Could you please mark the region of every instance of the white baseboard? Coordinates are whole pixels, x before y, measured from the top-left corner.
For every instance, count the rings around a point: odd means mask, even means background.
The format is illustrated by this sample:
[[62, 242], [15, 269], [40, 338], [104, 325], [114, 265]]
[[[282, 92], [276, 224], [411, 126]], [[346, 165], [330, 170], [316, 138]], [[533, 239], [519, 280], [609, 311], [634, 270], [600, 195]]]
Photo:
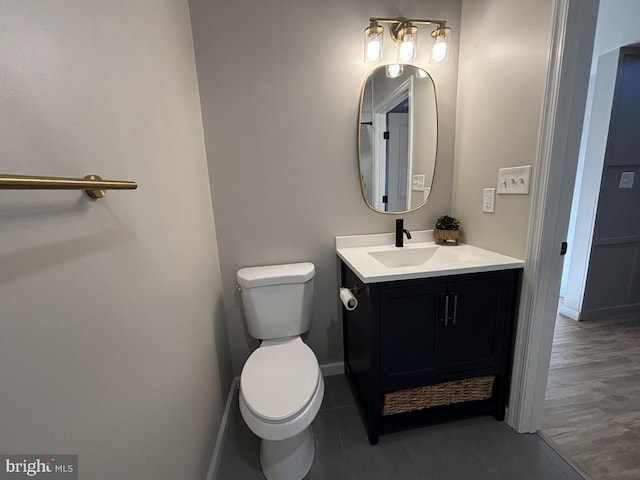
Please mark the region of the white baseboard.
[[232, 382], [218, 432], [209, 468], [207, 473], [206, 480], [214, 480], [216, 477], [221, 455], [225, 440], [229, 421], [230, 413], [234, 398], [235, 392], [239, 385], [239, 377], [235, 377]]
[[560, 304], [558, 308], [558, 312], [562, 315], [566, 317], [570, 318], [574, 320], [580, 320], [580, 312], [563, 304]]

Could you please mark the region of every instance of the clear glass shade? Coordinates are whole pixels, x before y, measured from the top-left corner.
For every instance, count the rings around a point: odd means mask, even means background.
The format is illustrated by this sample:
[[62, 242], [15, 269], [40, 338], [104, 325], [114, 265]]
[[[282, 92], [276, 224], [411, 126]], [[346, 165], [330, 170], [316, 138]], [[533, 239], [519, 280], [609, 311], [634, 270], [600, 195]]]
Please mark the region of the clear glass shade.
[[432, 64], [439, 64], [443, 63], [447, 60], [448, 56], [448, 38], [450, 34], [451, 29], [444, 27], [446, 28], [440, 28], [434, 31], [432, 34], [434, 41], [432, 48], [430, 62]]
[[382, 58], [383, 48], [382, 50], [383, 42], [383, 27], [379, 26], [376, 24], [372, 24], [371, 26], [365, 29], [364, 44], [364, 58], [366, 63], [374, 63], [380, 61]]
[[398, 49], [398, 62], [405, 63], [414, 61], [416, 57], [417, 43], [417, 27], [410, 26], [402, 29], [399, 34], [398, 38], [400, 42]]

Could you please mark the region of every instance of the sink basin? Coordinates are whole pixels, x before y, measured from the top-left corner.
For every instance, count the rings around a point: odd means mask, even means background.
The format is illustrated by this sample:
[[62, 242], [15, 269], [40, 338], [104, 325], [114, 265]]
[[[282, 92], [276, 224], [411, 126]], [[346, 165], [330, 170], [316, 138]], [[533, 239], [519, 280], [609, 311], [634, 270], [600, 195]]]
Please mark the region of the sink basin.
[[409, 248], [403, 247], [380, 251], [369, 252], [369, 255], [387, 267], [392, 268], [418, 266], [427, 263], [440, 247], [434, 246], [429, 247]]
[[519, 268], [524, 266], [525, 261], [466, 244], [442, 246], [433, 243], [433, 231], [412, 231], [412, 239], [405, 242], [405, 246], [400, 248], [394, 247], [395, 233], [390, 233], [336, 237], [336, 254], [356, 275], [364, 284], [473, 273]]

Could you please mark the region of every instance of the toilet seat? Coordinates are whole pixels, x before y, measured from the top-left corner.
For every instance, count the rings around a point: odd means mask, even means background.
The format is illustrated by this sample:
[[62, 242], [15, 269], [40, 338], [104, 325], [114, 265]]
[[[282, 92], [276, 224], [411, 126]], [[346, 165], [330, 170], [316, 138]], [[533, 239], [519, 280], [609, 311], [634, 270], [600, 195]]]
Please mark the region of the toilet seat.
[[240, 379], [240, 388], [243, 399], [250, 411], [256, 416], [265, 421], [275, 423], [285, 421], [305, 408], [311, 400], [316, 392], [320, 378], [320, 372], [316, 357], [311, 349], [298, 337], [263, 341], [259, 348], [254, 351], [244, 365]]

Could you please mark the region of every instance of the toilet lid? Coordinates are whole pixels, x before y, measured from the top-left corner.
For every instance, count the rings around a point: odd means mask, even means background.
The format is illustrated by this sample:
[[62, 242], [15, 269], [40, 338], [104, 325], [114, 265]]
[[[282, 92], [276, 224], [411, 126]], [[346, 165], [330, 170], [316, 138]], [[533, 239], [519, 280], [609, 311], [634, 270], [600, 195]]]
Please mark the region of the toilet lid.
[[241, 373], [240, 384], [241, 392], [248, 407], [257, 415], [267, 420], [276, 421], [285, 419], [295, 414], [308, 404], [315, 392], [319, 379], [319, 369], [317, 360], [312, 350], [299, 337], [269, 344], [263, 343], [260, 348], [254, 351], [246, 362]]

